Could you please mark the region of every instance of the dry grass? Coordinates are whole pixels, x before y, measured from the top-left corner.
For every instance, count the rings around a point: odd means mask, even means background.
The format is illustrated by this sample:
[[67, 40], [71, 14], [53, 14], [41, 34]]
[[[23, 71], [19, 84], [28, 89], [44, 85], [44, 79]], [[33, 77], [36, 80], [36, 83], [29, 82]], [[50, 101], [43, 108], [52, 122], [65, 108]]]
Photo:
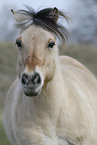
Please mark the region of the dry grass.
[[17, 55], [17, 51], [14, 44], [6, 43], [1, 43], [0, 46], [0, 110], [1, 112], [3, 105], [4, 107], [4, 101], [6, 94], [7, 91], [9, 87], [15, 78], [16, 74], [16, 63]]
[[4, 102], [7, 92], [10, 86], [14, 80], [16, 75], [16, 64], [17, 52], [14, 44], [6, 43], [1, 43], [0, 46], [0, 145], [10, 145], [6, 137], [2, 123], [3, 118], [3, 114]]
[[[10, 86], [15, 79], [16, 75], [16, 66], [17, 52], [15, 44], [7, 43], [1, 43], [0, 46], [0, 145], [9, 145], [8, 140], [6, 138], [2, 124], [2, 120], [4, 104], [5, 97]], [[77, 45], [75, 46], [69, 46], [64, 50], [60, 50], [60, 54], [63, 55], [67, 55], [75, 58], [81, 62], [85, 65], [97, 76], [97, 46], [93, 45]]]

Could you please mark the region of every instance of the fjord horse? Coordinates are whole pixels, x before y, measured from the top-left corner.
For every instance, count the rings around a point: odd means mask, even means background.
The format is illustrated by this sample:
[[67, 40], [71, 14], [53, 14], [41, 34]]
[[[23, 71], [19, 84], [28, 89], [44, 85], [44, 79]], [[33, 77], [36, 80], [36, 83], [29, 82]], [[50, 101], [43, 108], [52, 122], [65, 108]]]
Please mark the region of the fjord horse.
[[61, 11], [56, 8], [49, 8], [41, 10], [36, 13], [33, 9], [28, 7], [27, 6], [28, 10], [20, 10], [16, 12], [12, 11], [13, 14], [17, 23], [16, 25], [21, 31], [16, 41], [18, 49], [18, 55], [17, 70], [18, 76], [13, 84], [10, 89], [6, 99], [5, 105], [4, 122], [5, 130], [9, 140], [12, 145], [96, 145], [97, 141], [97, 81], [94, 75], [84, 66], [76, 60], [67, 56], [59, 56], [58, 51], [58, 47], [56, 39], [58, 39], [60, 43], [64, 43], [68, 36], [68, 32], [65, 27], [58, 23], [58, 18], [62, 17], [68, 20], [68, 17]]

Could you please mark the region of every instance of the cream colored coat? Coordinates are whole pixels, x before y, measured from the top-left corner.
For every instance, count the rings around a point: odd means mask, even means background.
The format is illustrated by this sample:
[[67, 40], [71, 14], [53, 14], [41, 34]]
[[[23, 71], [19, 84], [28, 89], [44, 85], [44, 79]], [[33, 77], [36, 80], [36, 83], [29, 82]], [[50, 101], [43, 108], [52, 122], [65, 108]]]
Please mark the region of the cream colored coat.
[[[84, 66], [74, 59], [66, 56], [59, 57], [57, 51], [57, 45], [50, 51], [43, 47], [47, 42], [50, 39], [55, 41], [55, 36], [51, 33], [46, 31], [39, 27], [38, 26], [36, 31], [36, 26], [31, 26], [24, 32], [20, 36], [25, 46], [23, 55], [22, 57], [19, 51], [18, 66], [18, 77], [13, 84], [10, 89], [6, 99], [5, 105], [4, 124], [7, 135], [12, 145], [72, 145], [70, 144], [79, 145], [96, 145], [97, 141], [97, 81], [93, 74], [87, 70]], [[41, 75], [43, 79], [43, 83], [42, 90], [39, 96], [33, 97], [27, 97], [23, 92], [21, 83], [21, 79], [19, 78], [23, 72], [31, 72], [37, 69]], [[36, 48], [35, 54], [39, 57], [41, 61], [46, 60], [40, 66], [33, 64], [35, 65], [33, 69], [21, 65], [21, 58], [25, 58], [29, 52], [31, 53], [34, 48]], [[31, 42], [30, 38], [33, 38], [33, 41]], [[48, 77], [48, 81], [44, 81]]]

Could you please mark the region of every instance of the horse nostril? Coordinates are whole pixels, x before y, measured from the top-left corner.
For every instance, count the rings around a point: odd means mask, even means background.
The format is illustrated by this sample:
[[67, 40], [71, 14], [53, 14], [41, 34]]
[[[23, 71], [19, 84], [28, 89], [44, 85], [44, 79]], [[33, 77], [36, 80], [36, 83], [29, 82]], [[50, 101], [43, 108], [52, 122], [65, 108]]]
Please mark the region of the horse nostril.
[[22, 81], [21, 79], [22, 83], [22, 84], [27, 85], [28, 83], [28, 75], [27, 74], [23, 74], [22, 77]]
[[35, 84], [37, 86], [41, 84], [41, 78], [39, 74], [37, 73], [35, 73], [33, 77], [33, 84]]
[[41, 83], [41, 78], [39, 74], [37, 73], [32, 74], [34, 75], [30, 75], [24, 74], [22, 75], [22, 79], [21, 80], [22, 84], [28, 86], [29, 88], [32, 87], [30, 88], [34, 87], [38, 87]]

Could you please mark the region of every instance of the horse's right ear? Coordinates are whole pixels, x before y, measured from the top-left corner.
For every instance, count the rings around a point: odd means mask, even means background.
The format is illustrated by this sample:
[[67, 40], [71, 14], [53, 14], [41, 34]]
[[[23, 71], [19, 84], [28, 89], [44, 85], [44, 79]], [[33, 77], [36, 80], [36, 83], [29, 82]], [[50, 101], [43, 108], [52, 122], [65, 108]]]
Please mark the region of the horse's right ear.
[[26, 16], [23, 16], [25, 15], [18, 13], [20, 12], [15, 12], [12, 8], [11, 11], [14, 17], [17, 22], [21, 22], [25, 20]]

